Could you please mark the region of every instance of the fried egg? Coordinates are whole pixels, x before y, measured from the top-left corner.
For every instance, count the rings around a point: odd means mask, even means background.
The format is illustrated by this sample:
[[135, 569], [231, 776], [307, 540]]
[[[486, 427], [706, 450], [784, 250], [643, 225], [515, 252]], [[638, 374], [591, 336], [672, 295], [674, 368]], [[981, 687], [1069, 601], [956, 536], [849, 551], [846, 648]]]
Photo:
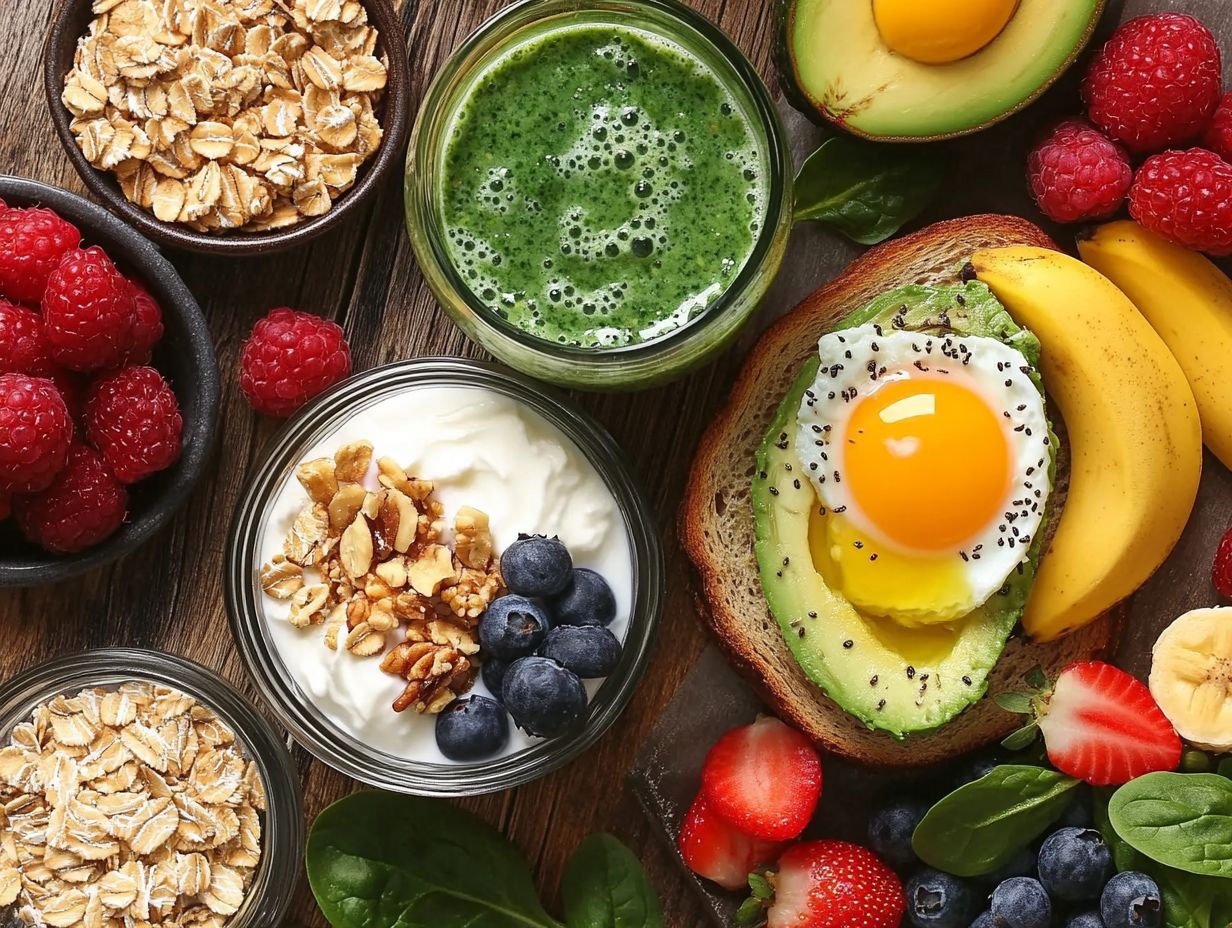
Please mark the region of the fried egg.
[[925, 64], [945, 64], [961, 60], [981, 50], [1002, 32], [1016, 12], [1018, 0], [878, 0], [873, 0], [874, 15], [878, 30], [887, 46], [896, 53]]
[[946, 623], [965, 615], [991, 598], [1023, 563], [1041, 525], [1050, 489], [1051, 440], [1042, 396], [1031, 377], [1033, 371], [1023, 354], [996, 339], [974, 336], [937, 336], [865, 326], [824, 335], [819, 342], [820, 370], [805, 394], [798, 414], [797, 454], [820, 500], [825, 534], [823, 574], [860, 610], [911, 625]]

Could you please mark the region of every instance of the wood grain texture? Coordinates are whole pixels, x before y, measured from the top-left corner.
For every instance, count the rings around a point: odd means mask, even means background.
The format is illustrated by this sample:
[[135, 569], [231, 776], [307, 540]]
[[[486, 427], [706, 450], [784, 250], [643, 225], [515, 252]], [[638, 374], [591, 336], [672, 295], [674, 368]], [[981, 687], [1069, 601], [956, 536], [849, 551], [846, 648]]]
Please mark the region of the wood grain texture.
[[[399, 177], [391, 177], [364, 215], [300, 251], [261, 259], [226, 259], [170, 254], [210, 319], [223, 375], [222, 433], [215, 459], [188, 507], [158, 540], [120, 565], [58, 588], [0, 593], [5, 646], [0, 653], [0, 679], [53, 655], [85, 647], [136, 645], [179, 653], [208, 664], [255, 697], [229, 637], [222, 599], [222, 556], [230, 514], [247, 475], [277, 424], [253, 417], [239, 392], [236, 371], [240, 345], [255, 320], [273, 306], [290, 305], [335, 318], [347, 329], [358, 369], [396, 359], [437, 354], [479, 356], [436, 306], [414, 262], [403, 228]], [[560, 876], [565, 859], [584, 836], [597, 829], [610, 829], [632, 845], [663, 895], [669, 927], [703, 925], [706, 911], [677, 872], [675, 858], [657, 840], [624, 782], [639, 749], [705, 643], [687, 596], [685, 562], [670, 533], [689, 458], [702, 429], [727, 390], [741, 355], [765, 323], [842, 267], [856, 249], [813, 229], [802, 229], [763, 312], [732, 351], [681, 383], [635, 396], [584, 396], [581, 402], [612, 431], [645, 483], [669, 547], [669, 605], [651, 667], [626, 715], [590, 754], [564, 770], [527, 788], [463, 803], [507, 832], [530, 858], [549, 907], [558, 910]], [[39, 60], [52, 0], [0, 0], [0, 171], [83, 190], [53, 135], [39, 84]], [[1020, 144], [1039, 117], [1038, 108], [980, 144], [952, 148], [966, 179], [936, 211], [939, 217], [996, 207], [1032, 215], [1022, 187]], [[504, 5], [500, 0], [406, 0], [402, 17], [409, 41], [416, 108], [428, 83], [448, 54], [484, 19]], [[771, 78], [773, 0], [689, 0], [731, 34], [766, 78]], [[1232, 487], [1226, 473], [1210, 468], [1201, 516], [1183, 544], [1192, 557], [1204, 556], [1217, 527], [1232, 517]], [[1175, 586], [1196, 603], [1208, 595], [1187, 564], [1179, 560], [1143, 594], [1141, 612], [1162, 616], [1176, 605]], [[356, 786], [296, 749], [309, 817]], [[311, 928], [324, 926], [303, 884], [289, 926]], [[1232, 28], [1232, 10], [1220, 1], [1151, 4], [1212, 11]], [[800, 151], [815, 143], [815, 132], [805, 119], [790, 117]], [[1140, 655], [1145, 635], [1128, 636], [1126, 653]]]

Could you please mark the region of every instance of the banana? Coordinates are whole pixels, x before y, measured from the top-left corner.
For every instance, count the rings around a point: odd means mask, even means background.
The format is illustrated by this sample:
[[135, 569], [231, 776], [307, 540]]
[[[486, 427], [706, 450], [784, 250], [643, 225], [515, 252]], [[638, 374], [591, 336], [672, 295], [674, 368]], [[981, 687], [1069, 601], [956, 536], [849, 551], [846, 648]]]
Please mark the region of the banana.
[[1159, 706], [1181, 736], [1197, 747], [1219, 753], [1232, 752], [1232, 607], [1193, 610], [1179, 617], [1161, 633], [1154, 646], [1149, 688]]
[[1224, 465], [1232, 469], [1232, 280], [1206, 257], [1170, 243], [1129, 220], [1106, 224], [1077, 244], [1083, 260], [1113, 281], [1133, 302], [1171, 350], [1188, 379], [1198, 405], [1205, 443]]
[[1201, 473], [1202, 437], [1193, 393], [1169, 349], [1115, 284], [1073, 257], [1045, 249], [1017, 246], [980, 251], [970, 261], [978, 278], [988, 285], [1018, 323], [1033, 331], [1043, 346], [1041, 365], [1045, 386], [1064, 418], [1070, 447], [1071, 469], [1068, 497], [1054, 536], [1044, 554], [1023, 618], [1024, 629], [1036, 640], [1050, 641], [1085, 625], [1131, 594], [1157, 569], [1176, 544], [1192, 510]]

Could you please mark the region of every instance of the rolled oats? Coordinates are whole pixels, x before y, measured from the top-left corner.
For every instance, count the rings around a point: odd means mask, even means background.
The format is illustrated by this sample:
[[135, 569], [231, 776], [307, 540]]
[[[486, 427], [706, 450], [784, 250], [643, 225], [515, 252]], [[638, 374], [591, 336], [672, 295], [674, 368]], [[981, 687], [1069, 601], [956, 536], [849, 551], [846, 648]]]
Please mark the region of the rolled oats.
[[15, 727], [8, 746], [0, 750], [0, 906], [10, 907], [21, 924], [58, 928], [220, 928], [241, 905], [261, 856], [261, 819], [266, 797], [254, 764], [240, 753], [233, 734], [209, 709], [183, 693], [149, 683], [127, 683], [112, 691], [91, 688], [71, 697], [57, 697], [33, 710], [32, 721]]
[[94, 167], [114, 172], [125, 197], [163, 221], [184, 223], [200, 231], [279, 229], [325, 213], [355, 183], [360, 165], [379, 149], [384, 134], [376, 114], [388, 78], [386, 63], [374, 53], [380, 37], [361, 3], [348, 0], [94, 0], [95, 18], [77, 46], [74, 68], [67, 74], [61, 100], [73, 117], [71, 127], [81, 151]]

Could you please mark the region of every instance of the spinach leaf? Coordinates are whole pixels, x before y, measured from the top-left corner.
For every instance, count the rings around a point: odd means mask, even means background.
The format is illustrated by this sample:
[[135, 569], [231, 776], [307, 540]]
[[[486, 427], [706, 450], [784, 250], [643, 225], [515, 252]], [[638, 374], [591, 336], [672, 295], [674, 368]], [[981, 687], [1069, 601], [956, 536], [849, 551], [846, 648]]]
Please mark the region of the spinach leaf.
[[1065, 812], [1080, 781], [1054, 771], [1026, 765], [1000, 765], [980, 779], [964, 785], [941, 800], [929, 810], [914, 832], [913, 847], [924, 862], [938, 869], [965, 877], [987, 874], [1008, 863], [1018, 851], [1039, 836]]
[[468, 813], [438, 801], [376, 792], [360, 792], [343, 799], [323, 811], [313, 823], [307, 846], [306, 862], [309, 882], [320, 909], [334, 928], [559, 928], [540, 904], [527, 865], [516, 848], [501, 834]]
[[584, 840], [567, 864], [563, 877], [562, 888], [567, 928], [663, 928], [663, 917], [659, 899], [649, 882], [641, 863], [627, 847], [611, 835], [595, 833]]
[[1108, 812], [1110, 823], [1122, 840], [1146, 856], [1162, 864], [1198, 875], [1232, 878], [1232, 781], [1217, 774], [1157, 772], [1137, 778], [1119, 788], [1110, 799]]
[[794, 216], [797, 221], [817, 221], [861, 244], [874, 244], [890, 237], [925, 208], [940, 188], [946, 174], [946, 163], [935, 150], [909, 146], [894, 146], [835, 136], [825, 141], [803, 164], [796, 179]]

